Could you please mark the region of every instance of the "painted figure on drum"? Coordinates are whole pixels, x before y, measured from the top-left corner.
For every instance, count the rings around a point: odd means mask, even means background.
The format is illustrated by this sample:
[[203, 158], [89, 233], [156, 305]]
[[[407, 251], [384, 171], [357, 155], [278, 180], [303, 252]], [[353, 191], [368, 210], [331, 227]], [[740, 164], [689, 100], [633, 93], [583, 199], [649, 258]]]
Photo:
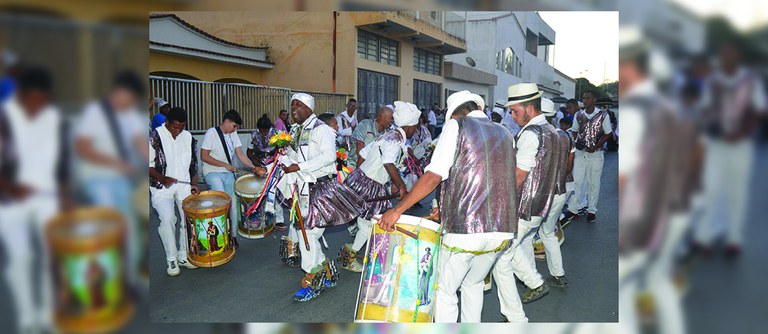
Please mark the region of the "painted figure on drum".
[[209, 249], [211, 252], [215, 252], [219, 250], [220, 248], [218, 244], [218, 240], [217, 239], [219, 234], [219, 230], [215, 225], [214, 226], [212, 221], [209, 221], [209, 222], [207, 230], [207, 235], [209, 242]]
[[429, 290], [430, 286], [429, 281], [432, 271], [431, 262], [432, 256], [430, 247], [425, 248], [425, 253], [420, 262], [419, 266], [419, 270], [421, 274], [419, 283], [420, 291], [419, 299], [420, 303], [419, 305], [425, 305], [431, 302], [429, 299]]
[[106, 299], [104, 293], [104, 287], [106, 283], [106, 273], [94, 257], [89, 263], [86, 273], [86, 282], [91, 299], [91, 308], [96, 309], [103, 308], [106, 304]]

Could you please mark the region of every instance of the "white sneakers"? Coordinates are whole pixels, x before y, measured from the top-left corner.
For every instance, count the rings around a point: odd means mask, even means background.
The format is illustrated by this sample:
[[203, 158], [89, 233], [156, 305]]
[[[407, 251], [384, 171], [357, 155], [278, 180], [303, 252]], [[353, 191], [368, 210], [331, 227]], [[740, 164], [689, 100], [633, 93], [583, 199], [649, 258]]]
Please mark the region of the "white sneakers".
[[180, 274], [180, 265], [188, 269], [196, 269], [197, 267], [185, 259], [179, 259], [177, 260], [167, 261], [167, 274], [172, 277], [176, 276]]

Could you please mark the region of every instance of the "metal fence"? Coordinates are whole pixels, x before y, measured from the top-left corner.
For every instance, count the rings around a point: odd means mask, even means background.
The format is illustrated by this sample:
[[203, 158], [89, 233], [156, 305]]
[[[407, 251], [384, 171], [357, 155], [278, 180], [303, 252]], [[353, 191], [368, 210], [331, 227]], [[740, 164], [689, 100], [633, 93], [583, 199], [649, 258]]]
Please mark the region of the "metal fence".
[[[224, 112], [230, 109], [236, 109], [243, 118], [243, 130], [248, 131], [255, 130], [257, 121], [264, 113], [274, 122], [282, 109], [290, 110], [290, 96], [296, 92], [286, 88], [234, 83], [228, 83], [210, 82], [154, 76], [150, 76], [150, 96], [163, 98], [173, 106], [183, 107], [188, 113], [188, 120], [187, 129], [192, 132], [202, 132], [211, 127], [218, 125]], [[315, 98], [315, 114], [331, 111], [337, 114], [344, 109], [347, 101], [347, 95], [342, 94], [320, 93], [307, 92]], [[157, 106], [152, 109], [152, 116], [158, 112]]]

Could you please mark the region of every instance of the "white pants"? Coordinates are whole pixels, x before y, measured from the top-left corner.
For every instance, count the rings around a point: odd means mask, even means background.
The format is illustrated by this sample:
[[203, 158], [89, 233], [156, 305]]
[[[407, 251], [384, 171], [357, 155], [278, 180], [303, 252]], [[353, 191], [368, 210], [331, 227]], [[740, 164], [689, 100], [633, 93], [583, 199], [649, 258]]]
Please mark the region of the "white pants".
[[187, 257], [188, 243], [186, 223], [182, 221], [178, 225], [179, 236], [177, 248], [177, 240], [175, 236], [177, 222], [176, 211], [183, 220], [185, 216], [182, 209], [182, 202], [187, 196], [191, 195], [191, 186], [182, 184], [175, 184], [168, 188], [158, 189], [152, 188], [152, 205], [158, 213], [160, 223], [158, 230], [166, 255], [166, 261], [179, 260], [185, 260]]
[[694, 233], [694, 240], [701, 244], [710, 245], [725, 229], [727, 237], [726, 242], [735, 245], [740, 245], [743, 241], [744, 227], [746, 220], [746, 212], [749, 199], [748, 194], [754, 154], [754, 143], [750, 140], [744, 140], [740, 142], [731, 144], [718, 140], [708, 139], [706, 143], [706, 154], [704, 172], [704, 195], [705, 205], [704, 214]]
[[483, 305], [483, 294], [484, 280], [492, 268], [500, 253], [494, 252], [478, 255], [461, 252], [453, 252], [446, 249], [444, 245], [459, 247], [466, 250], [489, 251], [498, 248], [505, 240], [487, 238], [474, 234], [446, 234], [443, 238], [443, 244], [438, 262], [438, 281], [434, 313], [436, 322], [456, 322], [459, 316], [458, 299], [456, 291], [461, 289], [461, 323], [475, 323], [480, 322]]
[[501, 313], [506, 317], [509, 322], [527, 322], [528, 320], [525, 316], [522, 307], [522, 303], [518, 294], [514, 276], [518, 277], [525, 285], [532, 289], [540, 287], [544, 282], [541, 276], [536, 269], [532, 242], [534, 231], [542, 221], [542, 217], [532, 217], [531, 221], [519, 220], [518, 227], [518, 237], [510, 248], [502, 253], [493, 270], [494, 279], [497, 285], [497, 291], [500, 302]]
[[[21, 202], [0, 206], [0, 236], [8, 262], [4, 272], [12, 299], [12, 305], [17, 310], [18, 324], [21, 329], [27, 328], [37, 323], [47, 327], [52, 324], [53, 304], [53, 284], [50, 269], [50, 256], [47, 241], [44, 236], [45, 228], [53, 216], [58, 213], [59, 203], [57, 197], [34, 195]], [[42, 248], [35, 253], [32, 236], [39, 238]], [[41, 302], [39, 306], [35, 307], [34, 296], [34, 291], [40, 291]], [[34, 255], [40, 256], [41, 267], [33, 268]], [[35, 284], [39, 275], [40, 285]]]
[[355, 252], [359, 252], [365, 244], [369, 239], [372, 232], [372, 221], [368, 220], [358, 217], [357, 220], [358, 231], [356, 235], [353, 243], [352, 248]]
[[636, 299], [640, 288], [641, 274], [637, 274], [642, 271], [647, 264], [648, 255], [643, 251], [639, 251], [628, 254], [623, 254], [619, 256], [618, 266], [619, 270], [618, 274], [619, 294], [619, 333], [626, 334], [634, 334], [640, 332], [640, 325], [637, 318], [637, 308]]
[[293, 226], [295, 225], [290, 223], [288, 237], [294, 242], [298, 242], [299, 246], [298, 247], [301, 254], [301, 268], [306, 272], [312, 272], [312, 270], [321, 265], [327, 259], [321, 247], [320, 239], [323, 235], [325, 228], [315, 228], [306, 230], [307, 238], [309, 242], [310, 250], [307, 250], [301, 231]]
[[553, 196], [552, 204], [546, 219], [542, 224], [538, 232], [539, 237], [543, 244], [546, 256], [549, 273], [553, 276], [563, 276], [565, 275], [563, 266], [562, 255], [559, 242], [555, 233], [557, 223], [559, 219], [561, 211], [565, 203], [565, 194]]
[[599, 195], [602, 171], [604, 160], [604, 151], [598, 151], [591, 153], [578, 150], [575, 153], [573, 170], [574, 184], [574, 188], [575, 194], [568, 203], [569, 210], [574, 213], [581, 207], [579, 202], [584, 195], [584, 183], [586, 182], [588, 186], [588, 213], [597, 213], [597, 204]]

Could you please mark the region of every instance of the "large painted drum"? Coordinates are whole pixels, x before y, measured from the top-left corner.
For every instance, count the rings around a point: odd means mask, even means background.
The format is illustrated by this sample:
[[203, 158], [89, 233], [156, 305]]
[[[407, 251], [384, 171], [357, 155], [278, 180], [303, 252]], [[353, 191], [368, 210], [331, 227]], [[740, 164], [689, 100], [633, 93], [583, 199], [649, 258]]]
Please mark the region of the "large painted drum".
[[433, 318], [434, 300], [436, 285], [438, 248], [439, 242], [439, 225], [429, 220], [413, 216], [403, 215], [396, 225], [397, 229], [393, 233], [380, 229], [376, 223], [378, 217], [373, 218], [373, 232], [369, 240], [360, 284], [355, 317], [355, 322], [431, 322]]
[[103, 208], [89, 208], [61, 214], [55, 217], [46, 228], [46, 238], [51, 254], [51, 267], [54, 287], [55, 313], [54, 318], [60, 332], [77, 333], [111, 332], [123, 326], [131, 317], [134, 311], [133, 300], [128, 296], [125, 276], [125, 223], [121, 214], [113, 209]]
[[[543, 242], [540, 239], [538, 233], [534, 235], [533, 243], [534, 249], [534, 256], [536, 260], [542, 261], [546, 260], [546, 256]], [[564, 243], [565, 239], [564, 233], [562, 228], [560, 222], [556, 223], [555, 235], [557, 236], [559, 244], [561, 245]]]
[[264, 198], [257, 209], [249, 215], [246, 215], [246, 211], [256, 202], [261, 195], [265, 184], [266, 178], [260, 178], [252, 174], [244, 175], [238, 178], [235, 183], [235, 193], [238, 198], [240, 213], [240, 222], [238, 225], [238, 233], [245, 238], [256, 239], [265, 237], [272, 233], [274, 226], [274, 213], [268, 213], [266, 209], [267, 203], [266, 197]]
[[235, 248], [231, 240], [230, 222], [228, 216], [231, 203], [231, 199], [226, 193], [213, 190], [209, 190], [188, 196], [182, 203], [187, 230], [188, 244], [188, 258], [191, 263], [199, 267], [213, 267], [222, 265], [230, 261], [235, 255]]
[[142, 182], [141, 184], [134, 192], [132, 200], [140, 226], [138, 229], [138, 243], [140, 250], [140, 255], [139, 272], [145, 283], [149, 283], [149, 272], [148, 259], [149, 241], [148, 237], [150, 210], [150, 191], [148, 182]]

